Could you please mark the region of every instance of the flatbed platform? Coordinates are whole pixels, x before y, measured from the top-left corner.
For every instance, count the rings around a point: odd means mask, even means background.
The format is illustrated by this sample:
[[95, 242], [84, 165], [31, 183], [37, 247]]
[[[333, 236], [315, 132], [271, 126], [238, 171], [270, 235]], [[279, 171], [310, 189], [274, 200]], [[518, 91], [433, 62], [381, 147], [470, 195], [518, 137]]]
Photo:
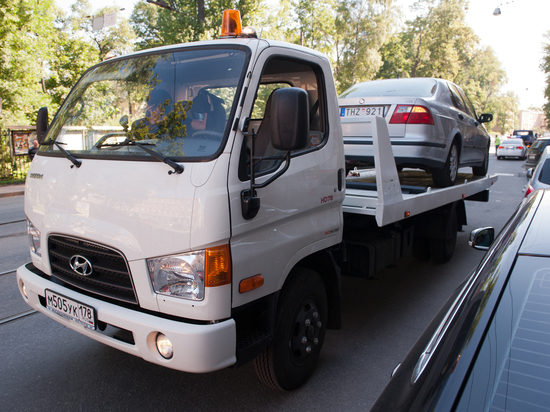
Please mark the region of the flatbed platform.
[[370, 119], [373, 129], [373, 139], [376, 168], [360, 171], [359, 177], [347, 177], [346, 182], [346, 196], [343, 203], [343, 213], [349, 213], [375, 216], [379, 228], [460, 200], [477, 200], [488, 198], [488, 190], [498, 179], [497, 175], [489, 176], [475, 176], [470, 173], [459, 173], [454, 186], [443, 188], [434, 188], [431, 174], [415, 169], [405, 169], [398, 173], [393, 154], [385, 120], [380, 117], [375, 116]]

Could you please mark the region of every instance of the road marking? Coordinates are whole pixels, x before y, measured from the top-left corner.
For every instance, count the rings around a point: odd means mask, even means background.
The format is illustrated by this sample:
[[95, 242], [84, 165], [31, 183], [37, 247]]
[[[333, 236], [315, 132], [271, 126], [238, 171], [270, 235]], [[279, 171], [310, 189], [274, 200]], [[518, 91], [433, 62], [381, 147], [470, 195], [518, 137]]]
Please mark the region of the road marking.
[[515, 174], [503, 173], [495, 173], [495, 175], [500, 176], [507, 176], [512, 177], [516, 176]]

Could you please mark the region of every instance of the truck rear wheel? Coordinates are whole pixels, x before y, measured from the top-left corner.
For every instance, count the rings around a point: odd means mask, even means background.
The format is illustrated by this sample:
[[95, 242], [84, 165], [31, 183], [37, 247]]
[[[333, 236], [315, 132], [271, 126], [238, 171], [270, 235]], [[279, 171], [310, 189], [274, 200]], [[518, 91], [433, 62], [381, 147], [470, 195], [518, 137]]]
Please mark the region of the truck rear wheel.
[[458, 227], [458, 221], [456, 213], [453, 211], [450, 216], [450, 219], [448, 223], [450, 226], [449, 232], [451, 237], [441, 239], [435, 238], [430, 239], [430, 251], [432, 258], [435, 263], [445, 263], [449, 261], [454, 253], [455, 248], [456, 244]]
[[269, 386], [287, 391], [294, 390], [305, 382], [314, 371], [324, 340], [327, 322], [327, 299], [324, 284], [320, 276], [312, 270], [301, 268], [289, 280], [283, 289], [279, 300], [273, 340], [267, 349], [255, 359], [255, 370], [260, 379]]
[[431, 255], [430, 252], [430, 239], [426, 237], [415, 236], [413, 241], [412, 252], [413, 256], [418, 260], [423, 261], [428, 261]]

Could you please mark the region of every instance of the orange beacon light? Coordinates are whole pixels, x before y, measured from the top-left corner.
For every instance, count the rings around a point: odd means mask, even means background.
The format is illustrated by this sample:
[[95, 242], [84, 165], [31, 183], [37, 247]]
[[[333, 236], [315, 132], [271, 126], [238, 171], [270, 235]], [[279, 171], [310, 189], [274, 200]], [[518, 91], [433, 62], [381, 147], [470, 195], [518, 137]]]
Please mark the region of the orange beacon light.
[[223, 12], [223, 16], [221, 32], [221, 37], [234, 37], [240, 36], [242, 32], [242, 28], [240, 14], [239, 10], [226, 10]]

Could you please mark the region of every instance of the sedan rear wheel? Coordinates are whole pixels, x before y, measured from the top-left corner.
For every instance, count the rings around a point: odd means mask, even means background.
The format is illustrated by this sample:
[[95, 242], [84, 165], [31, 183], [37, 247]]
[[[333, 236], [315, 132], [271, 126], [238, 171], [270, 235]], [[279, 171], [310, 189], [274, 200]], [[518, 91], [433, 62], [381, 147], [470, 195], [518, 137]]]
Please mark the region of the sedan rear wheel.
[[472, 171], [475, 176], [483, 176], [487, 175], [488, 170], [489, 158], [489, 147], [487, 147], [487, 148], [484, 160], [482, 165], [477, 167], [472, 167]]
[[447, 161], [442, 169], [434, 169], [432, 172], [432, 176], [435, 187], [445, 187], [452, 186], [455, 184], [458, 172], [459, 158], [459, 154], [457, 142], [453, 140], [448, 156]]

